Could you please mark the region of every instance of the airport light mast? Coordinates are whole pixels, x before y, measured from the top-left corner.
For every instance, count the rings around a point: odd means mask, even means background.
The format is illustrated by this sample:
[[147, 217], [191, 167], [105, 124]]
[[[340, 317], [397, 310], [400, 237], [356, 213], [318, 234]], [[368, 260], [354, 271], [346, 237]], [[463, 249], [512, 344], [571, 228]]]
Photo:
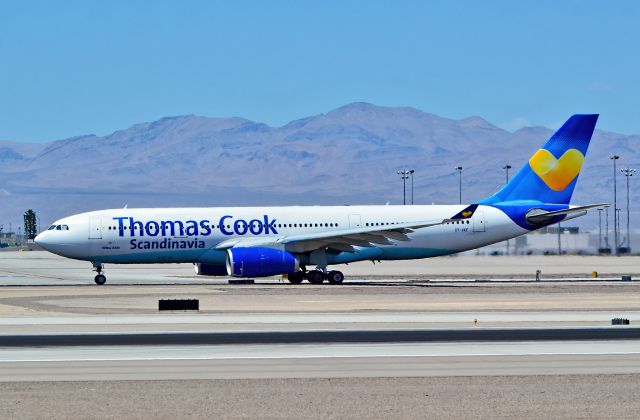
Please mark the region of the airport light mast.
[[414, 205], [414, 183], [413, 179], [415, 170], [411, 169], [410, 171], [411, 181], [411, 205]]
[[620, 170], [625, 175], [626, 179], [626, 198], [627, 204], [626, 202], [627, 208], [627, 253], [629, 254], [631, 253], [630, 240], [630, 208], [629, 189], [629, 185], [630, 179], [636, 171], [633, 169], [628, 167]]
[[598, 208], [597, 210], [598, 212], [599, 228], [599, 232], [598, 253], [600, 253], [602, 248], [602, 208]]
[[401, 171], [397, 171], [397, 174], [400, 175], [403, 181], [403, 205], [406, 205], [406, 181], [411, 175], [412, 185], [412, 205], [413, 203], [413, 180], [412, 175], [414, 172], [414, 170], [411, 170], [405, 169]]
[[[505, 165], [504, 165], [502, 169], [505, 170], [506, 174], [506, 184], [510, 183], [509, 182], [509, 171], [512, 167], [511, 165], [507, 164]], [[507, 248], [507, 252], [506, 250], [507, 255], [510, 255], [510, 242], [508, 238], [506, 242]]]
[[506, 183], [510, 182], [509, 181], [509, 171], [512, 167], [511, 165], [507, 164], [504, 167], [503, 165], [503, 170], [507, 171], [506, 172]]
[[459, 204], [462, 204], [462, 174], [463, 168], [462, 166], [458, 166], [453, 169], [459, 173]]
[[613, 162], [613, 181], [614, 203], [614, 209], [613, 213], [614, 217], [614, 244], [613, 255], [618, 255], [618, 249], [619, 245], [618, 238], [618, 227], [617, 196], [617, 192], [616, 177], [617, 173], [616, 166], [616, 162], [620, 156], [614, 154], [609, 157]]

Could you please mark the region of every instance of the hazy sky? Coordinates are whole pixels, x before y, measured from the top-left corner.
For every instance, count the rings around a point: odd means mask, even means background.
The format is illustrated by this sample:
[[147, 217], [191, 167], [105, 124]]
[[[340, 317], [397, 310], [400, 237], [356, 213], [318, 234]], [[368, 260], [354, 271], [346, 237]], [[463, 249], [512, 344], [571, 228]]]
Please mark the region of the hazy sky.
[[577, 111], [602, 113], [598, 128], [625, 133], [640, 133], [640, 2], [634, 1], [292, 1], [83, 1], [3, 1], [0, 7], [0, 140], [41, 142], [89, 133], [103, 135], [136, 123], [173, 115], [240, 116], [278, 126], [297, 118], [322, 113], [355, 100], [390, 106], [411, 106], [446, 117], [461, 118], [476, 114], [510, 130], [525, 125], [556, 126]]

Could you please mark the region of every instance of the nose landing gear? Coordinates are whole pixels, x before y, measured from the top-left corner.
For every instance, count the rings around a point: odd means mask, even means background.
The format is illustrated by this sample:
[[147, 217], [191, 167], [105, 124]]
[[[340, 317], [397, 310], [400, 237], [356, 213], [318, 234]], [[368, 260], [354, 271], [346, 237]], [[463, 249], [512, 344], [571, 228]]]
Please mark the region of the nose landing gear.
[[104, 285], [106, 282], [106, 276], [102, 274], [104, 267], [102, 263], [98, 262], [93, 262], [93, 271], [97, 271], [97, 275], [94, 278], [95, 283], [98, 285]]

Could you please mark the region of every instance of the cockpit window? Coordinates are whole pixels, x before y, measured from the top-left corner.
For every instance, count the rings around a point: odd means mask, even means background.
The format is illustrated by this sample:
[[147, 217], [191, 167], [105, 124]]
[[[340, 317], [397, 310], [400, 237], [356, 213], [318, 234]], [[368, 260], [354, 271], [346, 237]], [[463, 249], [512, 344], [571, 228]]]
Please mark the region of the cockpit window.
[[69, 229], [68, 225], [61, 225], [61, 230], [69, 230]]
[[57, 227], [57, 225], [53, 225], [49, 227], [48, 230], [55, 230]]
[[62, 225], [57, 225], [56, 228], [56, 230], [62, 230]]

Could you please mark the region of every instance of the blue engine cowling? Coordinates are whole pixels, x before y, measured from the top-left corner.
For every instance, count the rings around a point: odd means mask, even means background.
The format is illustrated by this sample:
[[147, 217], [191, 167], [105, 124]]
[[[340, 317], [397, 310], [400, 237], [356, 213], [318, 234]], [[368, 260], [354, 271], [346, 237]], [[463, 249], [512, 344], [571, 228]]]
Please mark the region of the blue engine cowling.
[[197, 275], [216, 276], [226, 276], [227, 274], [226, 265], [220, 265], [200, 263], [195, 263], [194, 268]]
[[281, 274], [292, 273], [298, 270], [299, 266], [299, 262], [297, 258], [289, 252], [271, 248], [251, 247], [253, 248], [232, 248], [227, 251], [226, 267], [228, 274], [237, 277], [264, 277]]

